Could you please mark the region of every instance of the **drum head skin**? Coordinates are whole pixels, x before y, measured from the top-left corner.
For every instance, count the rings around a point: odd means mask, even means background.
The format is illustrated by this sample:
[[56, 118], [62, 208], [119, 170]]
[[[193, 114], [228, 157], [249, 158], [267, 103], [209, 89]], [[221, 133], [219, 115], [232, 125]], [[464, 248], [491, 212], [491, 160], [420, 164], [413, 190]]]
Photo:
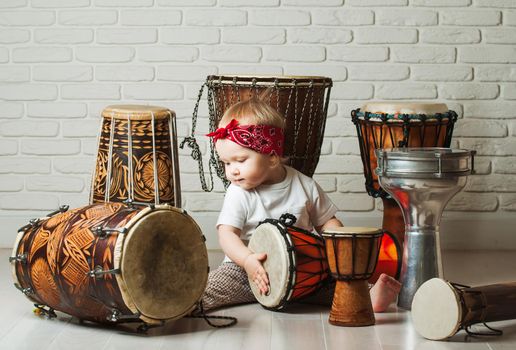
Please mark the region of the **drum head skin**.
[[188, 215], [177, 210], [155, 210], [151, 211], [135, 224], [130, 230], [125, 241], [121, 263], [122, 275], [127, 287], [127, 291], [139, 312], [143, 315], [155, 319], [172, 319], [181, 317], [188, 313], [201, 297], [205, 289], [208, 275], [208, 261], [207, 252], [202, 234], [196, 223]]
[[412, 304], [412, 318], [413, 324], [417, 332], [422, 336], [431, 340], [443, 340], [452, 336], [459, 330], [461, 322], [462, 310], [459, 298], [454, 288], [447, 282], [438, 278], [433, 278], [421, 285], [414, 296]]
[[[278, 306], [284, 298], [289, 284], [289, 276], [290, 264], [285, 241], [279, 230], [275, 225], [268, 223], [264, 223], [259, 225], [253, 234], [249, 243], [249, 248], [256, 253], [267, 253], [267, 258], [263, 264], [264, 268], [268, 274], [270, 286], [268, 295], [260, 294], [260, 291], [253, 281], [249, 280], [252, 292], [260, 304], [269, 308], [274, 308]], [[294, 276], [291, 280], [295, 280]]]
[[368, 112], [382, 114], [410, 114], [408, 115], [422, 114], [431, 115], [439, 113], [444, 113], [448, 112], [448, 108], [446, 104], [438, 103], [422, 103], [384, 102], [373, 102], [365, 104], [362, 108], [362, 112]]
[[136, 120], [151, 120], [154, 114], [154, 119], [161, 119], [170, 117], [175, 116], [174, 112], [164, 107], [143, 105], [110, 105], [105, 108], [102, 112], [102, 116], [105, 118], [125, 119]]

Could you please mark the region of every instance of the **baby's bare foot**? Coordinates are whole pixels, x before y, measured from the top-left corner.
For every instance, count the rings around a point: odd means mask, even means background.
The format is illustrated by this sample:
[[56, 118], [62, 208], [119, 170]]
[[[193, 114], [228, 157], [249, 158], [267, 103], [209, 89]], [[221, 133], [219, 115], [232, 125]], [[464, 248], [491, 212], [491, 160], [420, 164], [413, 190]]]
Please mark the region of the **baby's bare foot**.
[[401, 289], [401, 284], [396, 280], [390, 276], [385, 274], [381, 274], [377, 281], [370, 290], [371, 300], [374, 312], [384, 312], [392, 302], [394, 302]]

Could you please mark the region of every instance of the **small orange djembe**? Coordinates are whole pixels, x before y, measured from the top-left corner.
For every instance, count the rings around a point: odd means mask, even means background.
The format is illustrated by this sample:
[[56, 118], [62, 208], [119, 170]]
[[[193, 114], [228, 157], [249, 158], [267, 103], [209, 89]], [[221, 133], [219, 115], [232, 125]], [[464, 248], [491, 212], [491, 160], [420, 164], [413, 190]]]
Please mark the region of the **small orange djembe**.
[[331, 311], [329, 317], [329, 322], [334, 325], [341, 326], [366, 326], [376, 324], [367, 281], [375, 271], [383, 233], [381, 229], [362, 227], [340, 227], [327, 230], [322, 234], [325, 239], [328, 263], [332, 275], [337, 281]]

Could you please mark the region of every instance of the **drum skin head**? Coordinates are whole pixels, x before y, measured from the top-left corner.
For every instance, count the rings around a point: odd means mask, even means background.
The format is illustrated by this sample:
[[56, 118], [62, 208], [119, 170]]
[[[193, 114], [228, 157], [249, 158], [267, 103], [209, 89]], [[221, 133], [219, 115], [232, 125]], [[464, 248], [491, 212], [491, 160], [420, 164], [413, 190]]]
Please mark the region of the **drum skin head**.
[[125, 119], [136, 120], [151, 120], [153, 114], [155, 119], [161, 119], [170, 117], [175, 115], [175, 113], [164, 107], [145, 105], [131, 105], [111, 105], [106, 107], [102, 112], [102, 116], [105, 118]]
[[440, 103], [415, 103], [393, 102], [372, 102], [364, 105], [361, 110], [364, 112], [367, 112], [383, 114], [383, 113], [390, 114], [412, 114], [410, 115], [419, 114], [424, 114], [431, 115], [439, 113], [444, 113], [448, 112], [448, 108], [446, 104]]
[[127, 291], [139, 312], [143, 315], [155, 319], [173, 319], [181, 317], [188, 313], [201, 297], [205, 289], [208, 275], [208, 261], [207, 252], [202, 234], [196, 223], [187, 215], [178, 211], [166, 210], [155, 210], [148, 213], [130, 229], [124, 244], [123, 255], [121, 261], [122, 276], [127, 286]]
[[263, 264], [264, 268], [267, 272], [270, 284], [270, 289], [268, 295], [260, 294], [259, 290], [250, 278], [249, 281], [252, 291], [259, 303], [268, 308], [274, 308], [278, 306], [285, 296], [288, 285], [289, 269], [290, 265], [287, 250], [287, 246], [284, 239], [280, 233], [277, 227], [269, 223], [264, 223], [259, 225], [253, 234], [249, 243], [249, 248], [256, 253], [267, 253], [267, 258]]
[[412, 304], [412, 318], [413, 324], [417, 332], [422, 336], [431, 340], [443, 340], [452, 336], [457, 332], [460, 327], [462, 314], [462, 310], [459, 298], [454, 288], [447, 282], [438, 278], [433, 278], [421, 285], [414, 296]]

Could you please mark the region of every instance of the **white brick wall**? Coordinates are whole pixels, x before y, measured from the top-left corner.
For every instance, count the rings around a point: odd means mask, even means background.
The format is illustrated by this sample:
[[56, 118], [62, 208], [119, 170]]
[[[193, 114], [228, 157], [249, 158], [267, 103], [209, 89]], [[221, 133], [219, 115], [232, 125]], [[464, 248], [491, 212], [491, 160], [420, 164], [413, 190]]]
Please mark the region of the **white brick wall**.
[[[339, 217], [349, 224], [362, 223], [378, 224], [381, 220], [381, 202], [366, 196], [355, 130], [350, 120], [350, 111], [369, 100], [414, 100], [444, 102], [459, 113], [453, 145], [477, 150], [477, 175], [471, 177], [465, 189], [448, 204], [442, 227], [455, 231], [452, 238], [443, 233], [443, 246], [457, 248], [462, 237], [470, 247], [516, 248], [516, 237], [508, 231], [516, 222], [516, 0], [101, 0], [2, 0], [0, 4], [0, 164], [0, 247], [11, 247], [17, 229], [31, 217], [41, 215], [61, 204], [86, 205], [94, 163], [100, 111], [110, 103], [134, 103], [162, 105], [177, 111], [180, 140], [191, 131], [191, 118], [198, 90], [208, 74], [326, 75], [334, 79], [322, 156], [315, 177], [339, 207]], [[205, 194], [200, 189], [196, 164], [183, 149], [180, 158], [184, 205], [204, 229], [210, 249], [218, 246], [213, 225], [223, 200], [223, 187], [216, 181], [214, 193]], [[199, 134], [206, 130], [208, 110], [205, 101], [200, 106]], [[494, 226], [490, 232], [479, 232], [479, 220]], [[201, 149], [207, 154], [207, 143], [201, 139]], [[469, 233], [477, 240], [469, 243]]]

